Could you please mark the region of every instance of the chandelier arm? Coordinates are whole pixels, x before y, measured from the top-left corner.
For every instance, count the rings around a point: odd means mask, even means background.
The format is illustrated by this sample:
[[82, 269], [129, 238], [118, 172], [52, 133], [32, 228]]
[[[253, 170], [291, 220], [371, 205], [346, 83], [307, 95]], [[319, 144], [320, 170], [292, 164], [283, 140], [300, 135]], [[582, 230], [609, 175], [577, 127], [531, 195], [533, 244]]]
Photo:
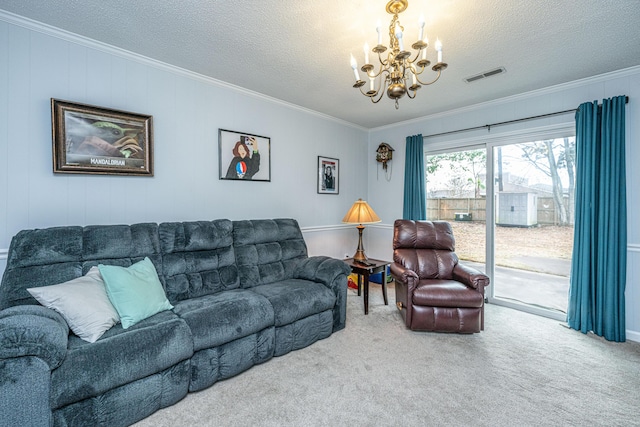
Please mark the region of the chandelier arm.
[[[383, 84], [382, 82], [387, 80], [380, 77], [383, 72], [389, 72], [385, 69], [381, 69], [377, 75], [372, 77], [374, 80], [378, 80], [377, 85], [375, 81], [374, 84], [374, 92], [372, 95], [370, 91], [363, 91], [362, 87], [367, 86], [367, 84], [364, 84], [358, 88], [362, 94], [372, 99], [372, 103], [373, 102], [376, 103], [380, 101], [381, 96], [385, 92], [381, 91]], [[380, 95], [380, 97], [375, 101], [373, 101], [376, 95]], [[377, 86], [377, 90], [375, 87]]]
[[366, 84], [358, 88], [363, 95], [368, 96], [366, 91], [365, 93], [362, 89], [362, 87], [366, 86]]
[[366, 75], [370, 78], [374, 78], [374, 79], [379, 77], [385, 70], [385, 68], [384, 67], [380, 67], [380, 68], [376, 74], [374, 75], [368, 74]]
[[415, 56], [412, 60], [410, 59], [406, 60], [411, 64], [413, 64], [417, 62], [421, 54], [421, 50], [422, 49], [418, 50]]
[[390, 51], [387, 55], [387, 59], [382, 59], [382, 53], [384, 52], [378, 51], [378, 56], [380, 64], [384, 67], [390, 66], [389, 65], [391, 61], [390, 60], [391, 53]]
[[[383, 72], [389, 72], [385, 69], [382, 69], [374, 76], [367, 74], [368, 78], [374, 78], [374, 88], [373, 93], [369, 90], [365, 92], [362, 88], [366, 86], [371, 87], [365, 83], [358, 87], [361, 93], [366, 96], [373, 99], [377, 95], [384, 92], [381, 92], [382, 84], [383, 80], [386, 81], [386, 79], [382, 79], [381, 76]], [[379, 102], [380, 98], [375, 102], [375, 103]]]
[[422, 85], [430, 85], [434, 83], [440, 78], [441, 74], [441, 70], [438, 70], [438, 73], [434, 80], [431, 80], [433, 81], [427, 83], [423, 82], [419, 79], [418, 75], [416, 75], [416, 81]]
[[380, 72], [376, 78], [377, 79], [376, 86], [377, 86], [376, 89], [377, 93], [383, 93], [385, 78], [384, 80], [381, 76], [383, 72], [383, 70], [380, 70]]
[[420, 75], [421, 74], [425, 71], [427, 67], [423, 66], [425, 65], [415, 64], [416, 63], [412, 64], [416, 69], [416, 76]]
[[377, 100], [373, 98], [375, 98], [375, 96], [371, 96], [370, 98], [373, 104], [378, 103], [381, 99], [384, 93], [384, 91], [380, 90], [382, 91], [379, 91]]
[[[385, 73], [388, 75], [384, 78], [380, 77], [378, 89], [376, 94], [372, 96], [370, 96], [372, 103], [377, 103], [381, 100], [383, 96], [386, 91], [387, 84], [389, 73], [388, 69], [384, 69], [383, 71], [382, 69], [380, 74]], [[375, 97], [377, 94], [379, 98], [375, 99]]]

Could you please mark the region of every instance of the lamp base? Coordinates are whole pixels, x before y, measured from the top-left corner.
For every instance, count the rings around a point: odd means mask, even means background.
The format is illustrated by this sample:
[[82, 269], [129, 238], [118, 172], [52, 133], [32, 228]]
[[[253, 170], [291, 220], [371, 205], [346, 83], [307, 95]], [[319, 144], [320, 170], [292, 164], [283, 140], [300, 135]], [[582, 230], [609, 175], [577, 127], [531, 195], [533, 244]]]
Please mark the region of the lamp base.
[[368, 262], [368, 259], [366, 255], [365, 256], [364, 248], [362, 240], [363, 231], [365, 227], [361, 224], [360, 225], [356, 227], [358, 229], [359, 233], [359, 240], [357, 249], [353, 257], [354, 261], [362, 263], [364, 263]]
[[367, 263], [368, 261], [368, 259], [365, 254], [364, 251], [357, 250], [353, 257], [353, 260], [356, 262], [363, 263]]

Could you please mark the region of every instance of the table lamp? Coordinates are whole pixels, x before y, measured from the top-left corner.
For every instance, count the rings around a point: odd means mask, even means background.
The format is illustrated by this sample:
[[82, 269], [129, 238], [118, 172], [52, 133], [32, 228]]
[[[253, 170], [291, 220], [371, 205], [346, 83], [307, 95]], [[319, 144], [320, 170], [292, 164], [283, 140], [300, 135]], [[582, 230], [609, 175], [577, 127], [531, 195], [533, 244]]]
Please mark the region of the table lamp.
[[365, 227], [361, 224], [370, 223], [376, 223], [382, 221], [369, 205], [361, 199], [358, 199], [344, 217], [342, 223], [360, 224], [356, 227], [359, 232], [359, 240], [357, 249], [355, 254], [353, 257], [354, 261], [359, 262], [367, 262], [367, 258], [365, 254], [362, 239], [363, 231]]

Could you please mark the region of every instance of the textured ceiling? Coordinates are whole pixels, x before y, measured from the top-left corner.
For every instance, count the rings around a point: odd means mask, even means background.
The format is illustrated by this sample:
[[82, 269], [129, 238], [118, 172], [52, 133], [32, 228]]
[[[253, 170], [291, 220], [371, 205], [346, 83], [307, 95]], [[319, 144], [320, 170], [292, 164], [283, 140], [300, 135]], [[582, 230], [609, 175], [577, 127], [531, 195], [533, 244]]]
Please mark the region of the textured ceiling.
[[[378, 18], [383, 22], [384, 44], [388, 44], [388, 26], [391, 16], [385, 12], [386, 0], [305, 0], [292, 2], [279, 0], [46, 0], [0, 0], [0, 9], [201, 74], [368, 128], [376, 127], [592, 76], [640, 64], [640, 0], [451, 0], [409, 1], [409, 7], [400, 17], [408, 46], [417, 38], [417, 21], [422, 12], [426, 19], [425, 31], [432, 45], [437, 36], [443, 43], [444, 61], [450, 65], [436, 84], [421, 88], [416, 99], [401, 98], [399, 110], [386, 96], [379, 104], [373, 104], [352, 87], [354, 78], [349, 63], [350, 52], [363, 64], [363, 42], [373, 46], [378, 41], [375, 28]], [[508, 71], [504, 74], [468, 84], [464, 78], [502, 66]], [[434, 62], [434, 50], [430, 47], [429, 59]]]

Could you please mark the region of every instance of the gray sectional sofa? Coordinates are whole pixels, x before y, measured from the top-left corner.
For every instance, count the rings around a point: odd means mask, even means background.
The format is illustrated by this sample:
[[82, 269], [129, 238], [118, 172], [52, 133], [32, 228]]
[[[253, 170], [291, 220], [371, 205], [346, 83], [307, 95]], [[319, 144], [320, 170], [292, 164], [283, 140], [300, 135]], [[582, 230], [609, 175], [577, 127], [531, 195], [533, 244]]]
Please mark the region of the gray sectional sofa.
[[[219, 220], [212, 221], [90, 226], [71, 226], [21, 231], [12, 240], [0, 289], [0, 411], [3, 425], [28, 426], [126, 426], [179, 401], [189, 392], [201, 390], [269, 359], [309, 345], [345, 327], [348, 266], [341, 261], [327, 257], [309, 257], [298, 223], [291, 219], [241, 221]], [[107, 330], [97, 341], [90, 343], [76, 336], [59, 313], [39, 304], [26, 289], [62, 283], [85, 275], [91, 267], [98, 265], [130, 266], [146, 257], [152, 262], [172, 309], [162, 311], [125, 329], [119, 323]]]

